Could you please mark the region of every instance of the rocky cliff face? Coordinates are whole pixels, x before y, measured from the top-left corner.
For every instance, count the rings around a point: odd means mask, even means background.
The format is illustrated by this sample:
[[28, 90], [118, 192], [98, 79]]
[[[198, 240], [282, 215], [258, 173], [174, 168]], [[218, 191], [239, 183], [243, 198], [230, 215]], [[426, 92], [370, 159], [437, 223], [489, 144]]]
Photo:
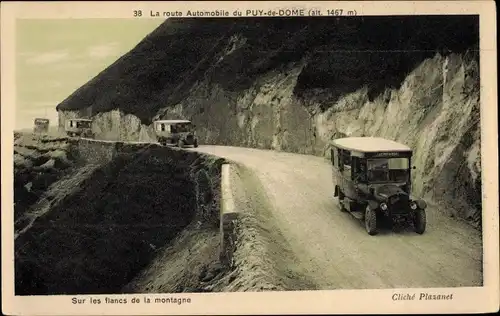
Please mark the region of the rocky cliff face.
[[[197, 125], [201, 143], [255, 147], [328, 156], [330, 139], [346, 136], [379, 136], [404, 142], [415, 149], [414, 194], [442, 203], [454, 215], [469, 219], [480, 225], [481, 200], [479, 74], [477, 20], [473, 17], [424, 17], [412, 19], [396, 18], [391, 19], [367, 18], [344, 20], [304, 19], [286, 20], [286, 26], [281, 26], [281, 19], [253, 19], [236, 23], [233, 19], [215, 20], [169, 20], [150, 35], [133, 50], [77, 91], [57, 107], [63, 119], [84, 110], [92, 112], [98, 134], [105, 139], [153, 140], [150, 121], [159, 118], [188, 118]], [[370, 32], [376, 26], [377, 33]]]
[[[454, 215], [458, 215], [478, 221], [481, 203], [480, 135], [479, 112], [479, 70], [477, 61], [461, 55], [450, 55], [446, 57], [437, 56], [427, 59], [408, 75], [399, 89], [388, 89], [371, 101], [368, 95], [368, 89], [364, 87], [337, 100], [325, 105], [323, 99], [328, 98], [328, 91], [319, 91], [304, 98], [297, 98], [293, 92], [304, 64], [297, 64], [283, 71], [272, 71], [257, 80], [249, 89], [238, 95], [228, 93], [219, 86], [206, 81], [201, 83], [192, 90], [190, 97], [162, 113], [166, 117], [191, 117], [197, 122], [203, 143], [247, 146], [318, 155], [329, 156], [329, 142], [333, 139], [346, 136], [378, 136], [406, 143], [415, 150], [414, 163], [417, 167], [414, 173], [414, 194], [449, 203]], [[206, 111], [201, 115], [197, 113], [203, 105]]]
[[108, 112], [102, 112], [92, 116], [92, 107], [88, 107], [81, 110], [59, 111], [59, 132], [64, 134], [64, 127], [68, 119], [77, 118], [85, 118], [92, 117], [93, 121], [93, 132], [97, 135], [99, 139], [114, 141], [134, 140], [141, 141], [154, 141], [154, 135], [153, 130], [146, 125], [142, 124], [140, 120], [135, 116], [130, 114], [124, 114], [119, 110], [112, 110]]

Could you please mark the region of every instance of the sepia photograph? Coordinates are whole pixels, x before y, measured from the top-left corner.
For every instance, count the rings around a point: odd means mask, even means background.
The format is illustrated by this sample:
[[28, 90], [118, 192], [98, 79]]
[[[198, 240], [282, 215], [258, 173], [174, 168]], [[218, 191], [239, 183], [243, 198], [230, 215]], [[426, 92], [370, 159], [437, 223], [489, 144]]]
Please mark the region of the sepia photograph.
[[[237, 6], [206, 8], [170, 3], [154, 7], [131, 5], [127, 16], [103, 17], [12, 18], [10, 61], [13, 76], [7, 91], [2, 55], [2, 94], [9, 93], [14, 103], [2, 101], [2, 159], [9, 154], [9, 169], [2, 164], [2, 232], [8, 224], [9, 235], [2, 233], [2, 245], [7, 237], [13, 252], [2, 254], [3, 280], [10, 256], [9, 279], [15, 298], [65, 297], [63, 306], [101, 307], [100, 314], [121, 306], [123, 314], [154, 304], [165, 314], [165, 304], [187, 307], [208, 294], [336, 293], [342, 290], [385, 290], [387, 304], [413, 302], [459, 304], [465, 289], [486, 289], [486, 268], [498, 268], [498, 240], [489, 243], [494, 258], [486, 260], [485, 230], [497, 235], [498, 201], [486, 211], [485, 197], [498, 200], [496, 164], [485, 170], [485, 151], [498, 158], [495, 131], [485, 132], [497, 110], [495, 82], [485, 80], [482, 72], [492, 68], [482, 54], [481, 17], [479, 13], [450, 13], [362, 14], [362, 10], [340, 6], [288, 7], [283, 3]], [[489, 302], [498, 308], [498, 293], [490, 292]], [[249, 312], [235, 307], [227, 310], [238, 314]], [[11, 191], [7, 205], [4, 185]], [[14, 113], [8, 118], [3, 115], [7, 108]], [[62, 6], [62, 16], [73, 10]], [[497, 280], [490, 288], [498, 292]]]

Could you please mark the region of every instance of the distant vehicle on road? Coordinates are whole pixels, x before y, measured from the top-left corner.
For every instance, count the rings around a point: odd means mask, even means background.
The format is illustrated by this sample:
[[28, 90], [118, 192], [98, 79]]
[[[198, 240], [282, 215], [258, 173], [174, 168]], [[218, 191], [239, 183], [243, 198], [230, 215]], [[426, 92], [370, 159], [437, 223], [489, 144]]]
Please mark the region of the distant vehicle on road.
[[34, 123], [34, 133], [48, 133], [49, 125], [49, 119], [41, 118], [35, 118]]
[[92, 130], [92, 125], [93, 121], [90, 119], [75, 118], [73, 119], [68, 119], [66, 123], [65, 129], [68, 136], [70, 137], [95, 138], [95, 136]]
[[159, 120], [153, 122], [154, 126], [154, 129], [157, 141], [164, 146], [169, 145], [174, 145], [180, 148], [191, 145], [198, 148], [198, 139], [196, 135], [195, 128], [196, 127], [191, 121], [187, 120]]
[[414, 200], [410, 198], [411, 186], [411, 164], [412, 150], [407, 146], [388, 139], [372, 137], [350, 137], [333, 140], [331, 151], [331, 160], [333, 167], [333, 180], [335, 184], [334, 196], [338, 197], [342, 211], [347, 211], [357, 218], [364, 221], [366, 230], [369, 235], [376, 235], [378, 231], [378, 225], [385, 217], [391, 224], [400, 223], [413, 224], [415, 232], [422, 235], [426, 228], [426, 201], [419, 199]]

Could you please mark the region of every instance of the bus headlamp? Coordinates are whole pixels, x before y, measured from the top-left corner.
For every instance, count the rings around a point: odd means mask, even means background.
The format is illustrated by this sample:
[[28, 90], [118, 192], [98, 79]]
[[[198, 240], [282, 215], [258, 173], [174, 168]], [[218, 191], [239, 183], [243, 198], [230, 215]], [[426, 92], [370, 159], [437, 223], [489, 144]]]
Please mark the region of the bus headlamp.
[[410, 204], [410, 208], [413, 210], [416, 210], [417, 209], [417, 205], [413, 200]]
[[386, 211], [388, 209], [387, 204], [383, 203], [380, 204], [380, 209], [384, 211]]

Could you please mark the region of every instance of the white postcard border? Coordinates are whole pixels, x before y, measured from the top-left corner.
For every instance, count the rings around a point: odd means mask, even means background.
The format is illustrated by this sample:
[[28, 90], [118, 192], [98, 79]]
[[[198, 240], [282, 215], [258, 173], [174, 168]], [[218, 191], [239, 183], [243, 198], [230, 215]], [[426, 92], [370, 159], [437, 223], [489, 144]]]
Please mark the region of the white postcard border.
[[[1, 22], [2, 110], [2, 279], [2, 309], [5, 314], [71, 315], [76, 314], [104, 314], [108, 315], [131, 314], [284, 314], [344, 313], [458, 313], [493, 312], [498, 310], [499, 296], [498, 166], [497, 129], [496, 46], [496, 13], [494, 1], [408, 1], [386, 2], [379, 1], [295, 2], [123, 2], [38, 2], [2, 2]], [[120, 305], [76, 305], [71, 303], [71, 297], [86, 298], [95, 297], [99, 295], [41, 296], [22, 297], [14, 296], [12, 187], [13, 175], [12, 157], [15, 93], [15, 19], [112, 18], [133, 18], [133, 11], [165, 11], [167, 7], [182, 10], [234, 10], [286, 8], [341, 8], [346, 11], [355, 10], [358, 15], [464, 14], [480, 14], [480, 57], [481, 109], [483, 188], [483, 217], [484, 287], [474, 288], [355, 290], [240, 293], [107, 295], [109, 297], [127, 296], [130, 300], [134, 297], [167, 297], [190, 298], [191, 304], [147, 304], [143, 303]], [[450, 301], [394, 301], [390, 298], [396, 293], [453, 293], [454, 299]]]

